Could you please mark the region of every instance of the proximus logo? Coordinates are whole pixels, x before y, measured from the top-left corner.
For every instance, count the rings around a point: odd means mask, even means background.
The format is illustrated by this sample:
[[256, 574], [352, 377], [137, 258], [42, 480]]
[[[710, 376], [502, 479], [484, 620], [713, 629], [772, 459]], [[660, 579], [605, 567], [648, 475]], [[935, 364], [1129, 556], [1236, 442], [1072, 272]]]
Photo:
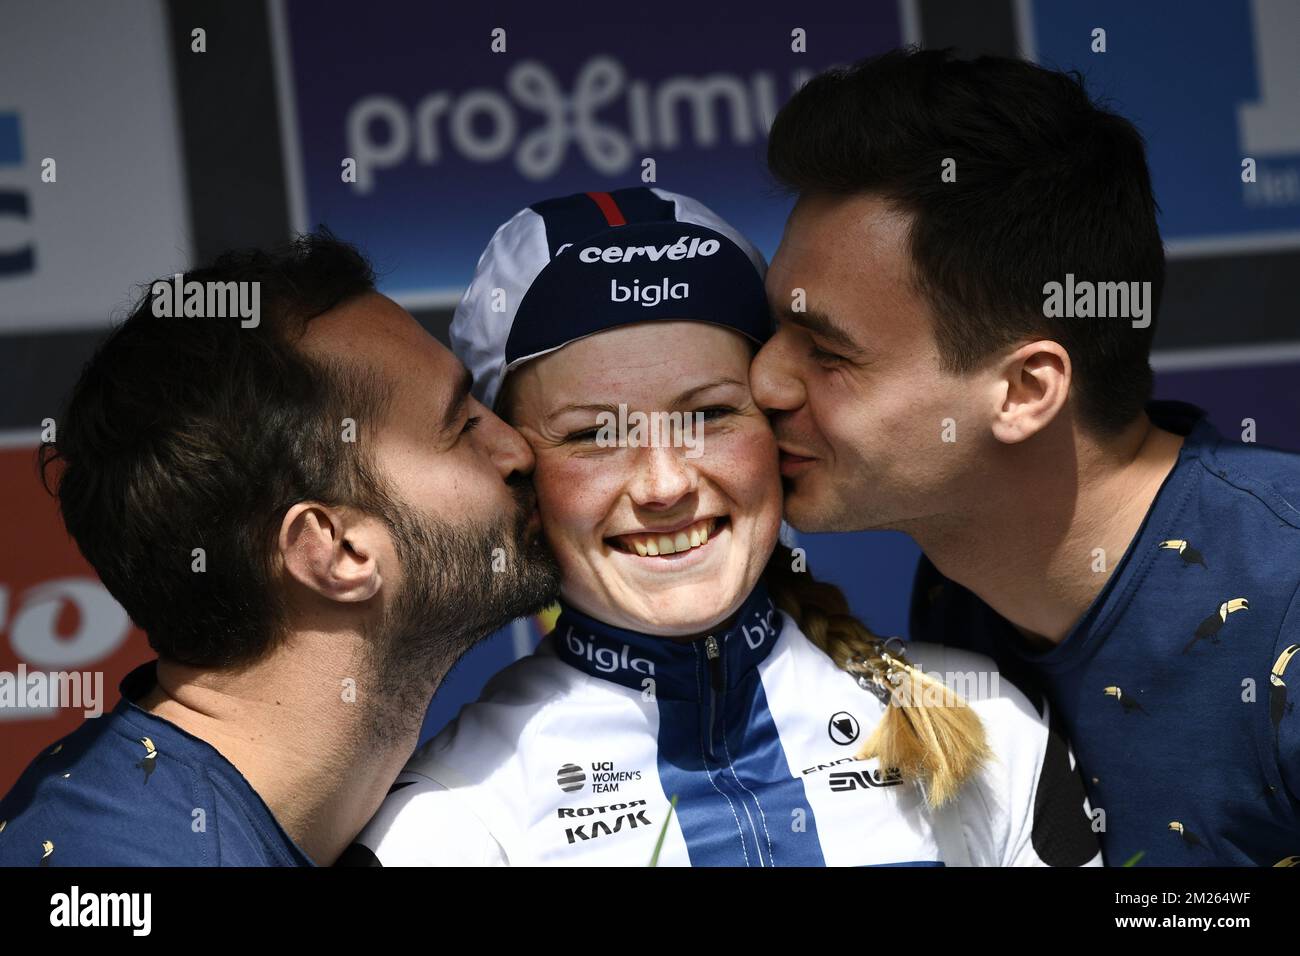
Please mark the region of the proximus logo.
[[[574, 142], [593, 171], [610, 177], [624, 173], [647, 151], [681, 149], [685, 125], [698, 148], [754, 144], [770, 127], [780, 103], [775, 74], [759, 70], [747, 78], [720, 71], [703, 76], [671, 75], [652, 82], [628, 78], [622, 63], [605, 55], [590, 58], [577, 73], [572, 92], [566, 95], [553, 71], [540, 61], [521, 61], [506, 74], [504, 86], [509, 95], [483, 86], [454, 93], [442, 90], [429, 93], [411, 106], [396, 97], [378, 94], [362, 97], [348, 110], [345, 121], [348, 155], [356, 160], [355, 192], [368, 195], [375, 188], [377, 171], [402, 166], [414, 153], [417, 164], [437, 166], [448, 147], [472, 163], [489, 163], [512, 155], [518, 173], [531, 181], [545, 180], [555, 174], [565, 161], [569, 143]], [[803, 67], [791, 74], [789, 92], [793, 93], [818, 71]], [[626, 116], [625, 129], [597, 118], [601, 111], [619, 109]], [[542, 124], [522, 132], [519, 106], [540, 116]]]

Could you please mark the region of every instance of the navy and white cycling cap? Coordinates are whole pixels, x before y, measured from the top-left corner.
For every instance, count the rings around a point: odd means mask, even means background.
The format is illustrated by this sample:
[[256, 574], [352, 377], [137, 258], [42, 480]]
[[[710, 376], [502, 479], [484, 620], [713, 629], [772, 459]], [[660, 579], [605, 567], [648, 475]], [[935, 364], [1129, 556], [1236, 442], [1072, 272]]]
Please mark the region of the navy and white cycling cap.
[[490, 408], [494, 407], [506, 375], [523, 364], [584, 337], [619, 326], [646, 321], [693, 320], [734, 329], [760, 344], [770, 336], [772, 325], [764, 291], [765, 259], [745, 237], [696, 199], [654, 187], [633, 187], [606, 192], [579, 193], [543, 200], [520, 211], [498, 228], [479, 259], [472, 281], [454, 312], [449, 334], [453, 350], [473, 375], [475, 396]]

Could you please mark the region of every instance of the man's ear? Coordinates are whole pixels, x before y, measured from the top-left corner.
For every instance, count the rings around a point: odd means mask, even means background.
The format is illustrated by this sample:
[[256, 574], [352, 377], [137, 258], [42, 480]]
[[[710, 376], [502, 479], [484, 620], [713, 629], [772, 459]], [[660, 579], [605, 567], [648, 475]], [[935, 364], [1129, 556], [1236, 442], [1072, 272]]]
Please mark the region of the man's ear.
[[1018, 443], [1038, 433], [1055, 419], [1067, 401], [1072, 377], [1072, 370], [1068, 352], [1056, 341], [1043, 339], [1022, 345], [1002, 362], [997, 371], [995, 396], [996, 404], [992, 426], [994, 435], [998, 440], [1008, 444]]
[[295, 580], [315, 592], [334, 601], [361, 602], [373, 597], [380, 589], [382, 582], [377, 557], [384, 538], [382, 522], [350, 510], [330, 507], [314, 502], [299, 502], [291, 507], [283, 518], [278, 539], [279, 550], [286, 570]]

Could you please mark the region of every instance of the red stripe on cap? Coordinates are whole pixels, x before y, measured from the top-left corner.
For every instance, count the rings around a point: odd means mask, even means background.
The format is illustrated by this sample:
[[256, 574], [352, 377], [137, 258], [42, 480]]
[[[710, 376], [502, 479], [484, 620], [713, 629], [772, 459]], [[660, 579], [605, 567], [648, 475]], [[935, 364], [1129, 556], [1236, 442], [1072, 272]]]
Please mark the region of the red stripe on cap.
[[621, 226], [627, 223], [616, 202], [608, 192], [588, 192], [585, 194], [597, 204], [610, 226]]

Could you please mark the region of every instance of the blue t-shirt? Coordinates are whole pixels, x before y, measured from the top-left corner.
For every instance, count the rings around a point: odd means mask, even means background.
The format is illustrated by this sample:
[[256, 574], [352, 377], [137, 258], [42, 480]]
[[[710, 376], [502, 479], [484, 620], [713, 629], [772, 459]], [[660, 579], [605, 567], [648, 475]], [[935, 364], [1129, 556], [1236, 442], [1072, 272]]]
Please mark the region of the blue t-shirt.
[[1152, 402], [1147, 411], [1157, 426], [1186, 436], [1178, 458], [1132, 542], [1101, 593], [1060, 644], [1046, 652], [1030, 650], [1017, 631], [972, 593], [941, 576], [923, 557], [912, 594], [912, 637], [986, 652], [1021, 688], [1032, 682], [1053, 701], [1072, 742], [1094, 813], [1104, 810], [1103, 852], [1107, 865], [1123, 865], [1141, 853], [1138, 865], [1275, 865], [1300, 854], [1300, 637], [1300, 455], [1221, 439], [1196, 408], [1179, 402]]
[[133, 704], [156, 684], [155, 661], [133, 670], [120, 684], [122, 699], [110, 714], [88, 721], [35, 758], [0, 804], [0, 866], [313, 866], [312, 862], [282, 829], [266, 805], [238, 770], [211, 745]]

